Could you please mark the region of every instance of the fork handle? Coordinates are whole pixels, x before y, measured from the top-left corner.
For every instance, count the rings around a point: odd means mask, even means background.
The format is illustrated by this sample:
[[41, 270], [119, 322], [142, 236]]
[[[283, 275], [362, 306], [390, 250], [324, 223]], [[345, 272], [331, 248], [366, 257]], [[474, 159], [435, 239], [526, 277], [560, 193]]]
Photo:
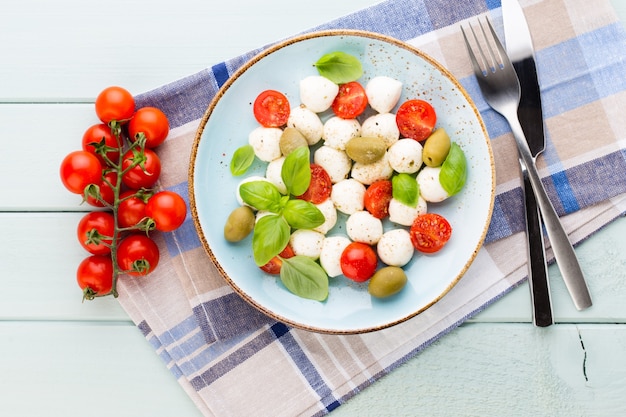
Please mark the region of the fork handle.
[[546, 192], [540, 177], [536, 168], [535, 159], [532, 155], [515, 111], [506, 117], [510, 125], [522, 160], [526, 166], [528, 172], [528, 176], [538, 204], [554, 254], [556, 261], [564, 281], [576, 308], [580, 310], [586, 309], [592, 305], [592, 300], [584, 276], [574, 249]]

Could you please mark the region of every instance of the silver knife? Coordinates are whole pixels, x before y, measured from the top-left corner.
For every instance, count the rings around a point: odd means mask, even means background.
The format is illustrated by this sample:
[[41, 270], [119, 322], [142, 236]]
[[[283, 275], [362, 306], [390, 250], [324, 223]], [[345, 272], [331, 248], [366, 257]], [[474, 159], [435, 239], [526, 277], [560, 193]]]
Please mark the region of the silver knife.
[[[535, 158], [544, 150], [545, 141], [541, 100], [532, 41], [523, 10], [517, 0], [501, 0], [507, 52], [516, 70], [522, 91], [518, 115], [531, 152]], [[530, 261], [529, 280], [533, 299], [535, 324], [546, 326], [553, 323], [543, 241], [535, 197], [524, 174], [524, 190], [527, 215], [527, 230], [529, 238], [529, 255]], [[577, 309], [582, 310], [593, 304], [581, 269], [572, 246], [567, 235], [551, 237], [551, 242], [557, 263], [568, 290]], [[522, 172], [525, 168], [522, 162]], [[545, 310], [549, 310], [549, 317]]]

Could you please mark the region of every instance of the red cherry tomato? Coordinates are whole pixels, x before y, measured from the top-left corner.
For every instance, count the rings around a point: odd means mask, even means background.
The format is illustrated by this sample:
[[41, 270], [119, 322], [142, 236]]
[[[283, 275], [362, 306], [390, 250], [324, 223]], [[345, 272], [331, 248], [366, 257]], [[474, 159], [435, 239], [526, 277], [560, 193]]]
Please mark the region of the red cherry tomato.
[[371, 184], [366, 190], [364, 197], [364, 205], [367, 211], [373, 216], [379, 219], [383, 219], [389, 215], [389, 205], [392, 198], [392, 182], [388, 180], [380, 180]]
[[415, 249], [424, 253], [433, 253], [439, 251], [447, 243], [451, 236], [452, 230], [451, 226], [447, 220], [442, 216], [436, 213], [426, 213], [417, 216], [410, 229], [410, 233], [411, 241]]
[[157, 267], [160, 258], [158, 247], [154, 241], [144, 234], [132, 234], [121, 241], [117, 249], [117, 262], [119, 267], [123, 272], [133, 276], [141, 276], [146, 275], [151, 272]]
[[117, 149], [106, 152], [107, 158], [114, 163], [118, 163], [119, 153], [119, 148], [116, 137], [111, 133], [111, 129], [105, 124], [102, 123], [93, 125], [87, 129], [83, 135], [82, 142], [82, 149], [91, 153], [97, 156], [103, 166], [107, 165], [103, 156], [96, 152], [96, 147], [92, 143], [100, 144], [104, 139], [104, 144], [105, 146]]
[[[141, 164], [136, 165], [123, 174], [122, 181], [125, 185], [132, 189], [149, 188], [153, 186], [159, 178], [161, 171], [161, 163], [157, 154], [150, 149], [144, 149], [144, 156], [143, 169]], [[132, 149], [124, 153], [122, 165], [124, 171], [134, 163], [134, 159], [137, 157], [136, 150]]]
[[330, 197], [332, 190], [332, 183], [329, 175], [325, 169], [321, 166], [316, 164], [310, 164], [311, 172], [311, 180], [308, 189], [301, 195], [296, 198], [298, 198], [315, 204], [319, 204], [325, 201]]
[[91, 299], [96, 295], [106, 295], [111, 291], [113, 278], [113, 264], [110, 256], [106, 255], [93, 255], [84, 259], [79, 265], [77, 271], [77, 280], [79, 287], [83, 290], [84, 298]]
[[150, 197], [146, 205], [145, 211], [145, 215], [153, 219], [155, 223], [155, 228], [160, 231], [165, 232], [169, 232], [178, 228], [184, 221], [186, 217], [187, 209], [186, 203], [182, 197], [174, 192], [170, 191], [161, 191]]
[[146, 204], [143, 199], [137, 197], [135, 191], [130, 190], [125, 192], [120, 195], [120, 202], [118, 206], [118, 213], [117, 218], [119, 227], [124, 228], [132, 227], [138, 224], [146, 215]]
[[334, 113], [339, 117], [345, 119], [351, 119], [355, 118], [364, 112], [367, 106], [368, 102], [367, 96], [364, 88], [356, 80], [351, 82], [340, 85], [338, 93], [331, 106]]
[[128, 131], [130, 139], [136, 141], [137, 135], [141, 132], [145, 135], [146, 139], [145, 147], [150, 148], [155, 148], [165, 141], [169, 132], [169, 123], [167, 117], [160, 109], [153, 107], [146, 107], [138, 109], [128, 124]]
[[106, 124], [114, 120], [120, 123], [125, 123], [132, 117], [135, 110], [135, 104], [133, 96], [128, 91], [123, 88], [114, 86], [105, 89], [98, 95], [95, 101], [95, 106], [96, 114], [101, 121]]
[[286, 124], [290, 114], [290, 103], [285, 95], [275, 90], [265, 90], [258, 95], [253, 104], [253, 114], [257, 121], [264, 127], [280, 127]]
[[[117, 172], [112, 171], [108, 171], [104, 176], [97, 185], [99, 186], [100, 194], [101, 199], [107, 203], [112, 206], [114, 203], [114, 191], [111, 185], [115, 186], [118, 180]], [[97, 207], [104, 207], [105, 205], [101, 200], [97, 199], [90, 195], [89, 195], [86, 200], [88, 204]]]
[[437, 119], [435, 110], [428, 102], [417, 99], [405, 101], [399, 108], [396, 114], [396, 122], [400, 132], [403, 137], [410, 138], [420, 141], [425, 140], [433, 131]]
[[364, 243], [358, 242], [352, 242], [343, 251], [340, 258], [340, 264], [343, 274], [348, 278], [358, 282], [363, 282], [372, 277], [376, 270], [378, 258], [372, 247]]
[[65, 157], [61, 163], [60, 172], [61, 179], [65, 187], [71, 192], [77, 194], [83, 194], [84, 189], [87, 185], [100, 183], [102, 174], [102, 165], [95, 155], [86, 151], [73, 151]]
[[287, 245], [283, 251], [277, 256], [273, 258], [266, 264], [260, 267], [260, 269], [267, 273], [271, 274], [276, 275], [280, 274], [280, 272], [282, 265], [282, 260], [279, 258], [290, 258], [296, 255], [290, 245]]
[[[98, 211], [87, 213], [79, 222], [77, 228], [77, 234], [78, 240], [85, 250], [96, 255], [110, 254], [111, 250], [109, 245], [112, 243], [112, 237], [114, 233], [114, 216], [108, 212]], [[93, 240], [100, 240], [100, 243], [86, 243], [91, 233]]]

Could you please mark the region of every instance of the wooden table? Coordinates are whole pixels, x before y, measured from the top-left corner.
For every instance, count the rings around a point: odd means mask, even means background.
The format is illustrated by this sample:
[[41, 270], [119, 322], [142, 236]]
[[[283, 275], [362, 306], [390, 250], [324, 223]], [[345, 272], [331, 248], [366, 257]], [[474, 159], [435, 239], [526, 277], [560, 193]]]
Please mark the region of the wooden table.
[[[57, 168], [63, 156], [78, 147], [84, 130], [94, 122], [93, 99], [103, 87], [120, 84], [135, 94], [147, 91], [223, 60], [377, 2], [373, 0], [346, 2], [332, 0], [296, 3], [286, 0], [238, 1], [237, 12], [231, 3], [191, 0], [138, 2], [134, 1], [23, 0], [4, 3], [0, 18], [0, 157], [0, 416], [200, 416], [198, 411], [114, 298], [83, 303], [74, 279], [76, 266], [84, 256], [73, 231], [85, 208], [60, 185]], [[550, 268], [557, 325], [542, 330], [532, 327], [528, 286], [523, 285], [334, 412], [335, 416], [536, 415], [626, 415], [626, 220], [621, 218], [580, 245], [577, 250], [587, 274], [596, 305], [583, 313], [575, 311], [555, 267]], [[613, 1], [622, 19], [626, 21], [626, 2]]]

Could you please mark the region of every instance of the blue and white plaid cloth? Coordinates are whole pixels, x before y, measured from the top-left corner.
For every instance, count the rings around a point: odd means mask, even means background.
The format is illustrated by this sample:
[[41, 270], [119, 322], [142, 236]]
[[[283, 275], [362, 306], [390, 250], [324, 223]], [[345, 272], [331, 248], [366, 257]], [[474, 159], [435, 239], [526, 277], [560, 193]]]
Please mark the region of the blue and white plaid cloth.
[[[516, 149], [507, 123], [486, 104], [478, 90], [458, 28], [460, 21], [487, 13], [499, 32], [503, 32], [499, 0], [468, 0], [461, 2], [434, 0], [390, 0], [314, 29], [349, 28], [378, 32], [409, 42], [442, 63], [458, 78], [476, 102], [491, 137], [496, 162], [497, 196], [487, 241], [463, 279], [439, 303], [409, 321], [375, 333], [347, 336], [325, 335], [294, 329], [264, 316], [231, 291], [204, 253], [190, 216], [178, 231], [157, 235], [163, 257], [157, 271], [145, 278], [121, 280], [119, 301], [205, 416], [292, 416], [326, 414], [392, 370], [524, 280], [527, 274], [523, 211]], [[573, 242], [579, 242], [626, 211], [626, 45], [626, 36], [608, 1], [578, 2], [553, 0], [522, 2], [533, 35], [546, 119], [547, 148], [538, 163], [546, 188]], [[159, 151], [164, 167], [159, 186], [187, 196], [187, 174], [190, 151], [198, 124], [214, 94], [235, 70], [259, 51], [254, 51], [137, 97], [137, 107], [152, 105], [165, 110], [173, 130]]]

